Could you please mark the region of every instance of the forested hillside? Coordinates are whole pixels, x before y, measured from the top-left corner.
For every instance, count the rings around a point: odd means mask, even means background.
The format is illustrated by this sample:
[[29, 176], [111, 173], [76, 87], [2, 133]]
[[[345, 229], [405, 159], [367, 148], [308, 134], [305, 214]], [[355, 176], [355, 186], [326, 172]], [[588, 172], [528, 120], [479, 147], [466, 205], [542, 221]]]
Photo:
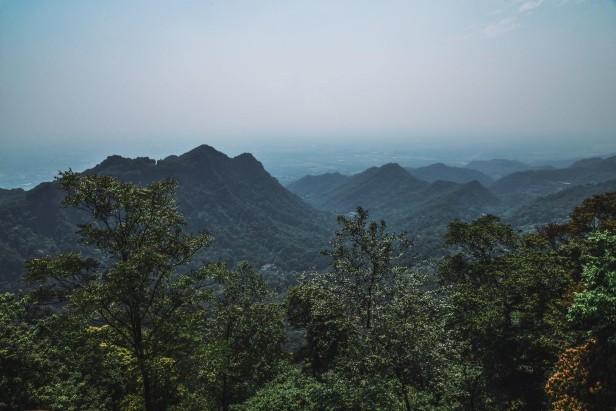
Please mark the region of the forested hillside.
[[[421, 238], [430, 245], [423, 248], [421, 253], [433, 254], [442, 250], [442, 243], [438, 241], [448, 221], [455, 218], [466, 219], [478, 217], [484, 212], [500, 216], [517, 228], [530, 231], [538, 226], [565, 220], [576, 205], [591, 195], [613, 191], [616, 174], [616, 157], [602, 158], [597, 157], [578, 161], [565, 168], [553, 168], [535, 169], [523, 163], [507, 160], [473, 161], [463, 168], [437, 163], [425, 167], [404, 169], [396, 164], [374, 167], [355, 175], [328, 174], [305, 177], [291, 184], [287, 188], [315, 207], [330, 212], [345, 213], [360, 205], [366, 205], [374, 216], [386, 218], [395, 229], [408, 231]], [[495, 181], [472, 166], [483, 170], [492, 175], [502, 177]], [[431, 228], [430, 232], [424, 232], [424, 228]], [[434, 236], [434, 229], [440, 235]]]
[[[140, 186], [107, 176], [64, 172], [50, 189], [71, 210], [81, 210], [78, 233], [81, 247], [28, 260], [25, 268], [29, 291], [0, 294], [0, 409], [97, 410], [486, 410], [607, 410], [616, 408], [615, 305], [616, 193], [601, 194], [584, 200], [563, 224], [554, 224], [523, 234], [489, 214], [470, 221], [450, 220], [444, 236], [448, 254], [431, 264], [405, 265], [417, 246], [359, 208], [349, 215], [338, 217], [338, 227], [324, 253], [329, 269], [309, 273], [275, 293], [258, 271], [245, 264], [232, 268], [219, 263], [193, 264], [200, 250], [217, 247], [207, 233], [187, 232], [184, 218], [176, 204], [178, 183], [168, 179], [147, 183], [141, 172], [131, 176]], [[477, 182], [461, 186], [451, 183], [428, 186], [443, 196], [436, 204], [444, 204], [462, 188], [474, 202], [489, 200], [483, 187]], [[113, 158], [114, 172], [119, 173], [130, 160]], [[56, 230], [74, 230], [68, 221]], [[140, 159], [154, 171], [158, 165]]]
[[616, 157], [611, 157], [606, 159], [595, 159], [582, 161], [575, 163], [569, 167], [558, 169], [535, 170], [512, 173], [496, 181], [491, 187], [493, 191], [500, 194], [515, 193], [522, 193], [529, 196], [539, 196], [551, 194], [562, 190], [574, 185], [605, 182], [609, 180], [616, 179]]
[[[208, 146], [201, 146], [180, 156], [171, 156], [159, 161], [146, 158], [129, 159], [118, 156], [111, 156], [92, 169], [84, 171], [85, 176], [95, 174], [112, 176], [141, 185], [171, 177], [178, 182], [177, 199], [179, 207], [186, 217], [188, 230], [194, 232], [206, 230], [214, 238], [215, 250], [199, 256], [199, 261], [210, 259], [235, 263], [246, 259], [258, 265], [275, 264], [285, 269], [300, 270], [323, 265], [318, 253], [327, 243], [327, 234], [334, 225], [334, 217], [317, 211], [281, 186], [252, 155], [246, 153], [232, 159]], [[76, 242], [74, 224], [80, 221], [79, 213], [61, 208], [63, 194], [56, 183], [44, 183], [31, 190], [1, 190], [0, 195], [0, 281], [6, 284], [15, 282], [21, 275], [24, 261], [33, 257], [56, 253], [71, 248]]]
[[493, 159], [491, 160], [475, 160], [468, 163], [465, 167], [470, 169], [479, 171], [495, 179], [497, 179], [513, 173], [527, 170], [531, 168], [530, 165], [523, 163], [519, 161], [503, 159]]
[[466, 183], [476, 181], [487, 187], [495, 181], [489, 176], [479, 171], [470, 168], [456, 167], [449, 166], [442, 163], [436, 163], [428, 166], [416, 168], [407, 168], [408, 172], [412, 175], [418, 178], [429, 182], [442, 181], [447, 181], [459, 183]]
[[0, 0], [0, 411], [616, 411], [616, 0], [381, 1], [331, 0], [34, 1]]
[[[334, 173], [305, 177], [285, 187], [279, 184], [251, 154], [245, 154], [232, 158], [204, 144], [180, 156], [170, 156], [162, 160], [112, 156], [82, 174], [113, 176], [142, 186], [168, 177], [178, 181], [177, 202], [186, 219], [188, 232], [208, 231], [216, 246], [196, 256], [197, 261], [224, 261], [232, 265], [246, 259], [259, 267], [266, 265], [276, 272], [297, 272], [314, 268], [323, 269], [326, 261], [318, 253], [327, 244], [327, 235], [335, 225], [335, 215], [351, 213], [359, 206], [369, 209], [374, 218], [387, 220], [391, 231], [406, 231], [417, 246], [414, 255], [416, 259], [444, 255], [445, 249], [442, 239], [449, 221], [453, 219], [471, 220], [485, 214], [498, 215], [517, 228], [527, 231], [552, 222], [562, 222], [583, 198], [615, 189], [609, 177], [616, 177], [614, 158], [595, 158], [578, 161], [568, 168], [517, 172], [495, 181], [478, 171], [439, 164], [408, 170], [395, 163], [371, 168], [351, 176]], [[79, 212], [61, 207], [62, 193], [56, 182], [48, 182], [29, 190], [0, 190], [0, 281], [4, 288], [20, 287], [24, 261], [34, 257], [57, 253], [72, 248], [77, 240], [72, 227], [81, 221]], [[522, 167], [518, 164], [494, 160], [479, 165], [511, 167]]]
[[603, 193], [616, 191], [616, 180], [611, 180], [602, 183], [577, 185], [532, 201], [531, 203], [520, 208], [515, 209], [510, 215], [507, 215], [506, 220], [515, 226], [526, 230], [535, 228], [548, 222], [557, 223], [564, 223], [573, 209], [585, 199], [594, 195]]

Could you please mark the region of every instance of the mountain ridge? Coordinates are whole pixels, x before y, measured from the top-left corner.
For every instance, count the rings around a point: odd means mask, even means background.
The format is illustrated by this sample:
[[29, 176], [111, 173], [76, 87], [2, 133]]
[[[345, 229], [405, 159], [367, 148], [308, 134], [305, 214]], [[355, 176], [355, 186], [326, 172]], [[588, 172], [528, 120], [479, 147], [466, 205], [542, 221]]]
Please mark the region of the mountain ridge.
[[[83, 174], [109, 175], [142, 186], [166, 178], [174, 178], [178, 183], [176, 195], [178, 206], [185, 216], [190, 231], [206, 231], [213, 235], [215, 241], [202, 257], [234, 263], [244, 259], [258, 265], [275, 264], [290, 270], [300, 270], [323, 264], [318, 252], [326, 245], [334, 224], [334, 218], [315, 209], [287, 190], [265, 170], [262, 164], [251, 155], [246, 153], [231, 158], [209, 146], [200, 146], [180, 156], [171, 156], [157, 161], [146, 157], [128, 158], [116, 155], [110, 156]], [[19, 202], [0, 206], [0, 278], [19, 276], [23, 260], [37, 256], [51, 254], [70, 248], [74, 243], [74, 224], [78, 218], [72, 211], [60, 206], [63, 194], [56, 182], [45, 182], [26, 192]], [[16, 229], [24, 234], [22, 242], [17, 241], [12, 234]], [[34, 247], [35, 243], [43, 246]]]

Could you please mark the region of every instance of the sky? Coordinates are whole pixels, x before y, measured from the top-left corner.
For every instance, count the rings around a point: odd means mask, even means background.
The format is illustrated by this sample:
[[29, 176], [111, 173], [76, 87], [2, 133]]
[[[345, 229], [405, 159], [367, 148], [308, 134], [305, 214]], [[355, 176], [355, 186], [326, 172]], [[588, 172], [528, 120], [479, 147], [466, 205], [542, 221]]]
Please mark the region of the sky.
[[0, 145], [5, 153], [31, 147], [102, 147], [109, 152], [178, 152], [202, 142], [243, 151], [264, 144], [298, 144], [365, 141], [381, 144], [395, 141], [426, 146], [435, 145], [491, 144], [502, 148], [537, 144], [567, 151], [566, 156], [580, 151], [616, 150], [616, 0], [203, 0], [197, 1], [115, 0], [0, 0]]

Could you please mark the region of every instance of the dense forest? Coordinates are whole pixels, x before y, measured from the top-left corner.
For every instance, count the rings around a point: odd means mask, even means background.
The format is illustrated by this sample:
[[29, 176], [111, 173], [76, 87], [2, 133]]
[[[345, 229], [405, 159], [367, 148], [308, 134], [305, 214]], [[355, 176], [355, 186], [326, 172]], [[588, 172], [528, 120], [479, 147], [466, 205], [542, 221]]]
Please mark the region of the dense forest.
[[[329, 267], [293, 276], [266, 277], [248, 263], [229, 264], [202, 257], [218, 245], [204, 230], [188, 230], [182, 211], [193, 196], [174, 179], [159, 179], [161, 166], [145, 162], [150, 178], [120, 179], [111, 174], [63, 172], [49, 189], [63, 200], [61, 224], [53, 225], [54, 235], [76, 240], [26, 261], [24, 288], [0, 294], [0, 409], [108, 410], [608, 410], [616, 408], [616, 192], [594, 195], [579, 203], [566, 220], [523, 232], [479, 209], [474, 218], [430, 222], [430, 213], [421, 230], [446, 223], [443, 235], [446, 253], [418, 264], [412, 257], [421, 248], [420, 239], [388, 229], [378, 193], [364, 198], [372, 214], [360, 208], [340, 216], [321, 255], [315, 250], [314, 261], [323, 261]], [[496, 199], [491, 208], [502, 202], [476, 183], [426, 183], [394, 165], [357, 177], [334, 177], [334, 184], [348, 184], [323, 204], [340, 208], [351, 195], [384, 172], [392, 185], [381, 188], [387, 192], [439, 192], [425, 201], [426, 210], [451, 200], [453, 191], [470, 184], [471, 198]], [[322, 233], [321, 214], [311, 212], [294, 196], [284, 198], [288, 206], [313, 215], [312, 227], [303, 223], [305, 232]], [[534, 184], [559, 178], [561, 171], [526, 171], [509, 182], [532, 177]], [[231, 238], [255, 227], [248, 210], [239, 224], [229, 228]], [[276, 219], [280, 227], [293, 227], [296, 216], [279, 209]], [[28, 221], [10, 204], [4, 208], [5, 222]], [[266, 177], [249, 168], [255, 199]], [[225, 201], [243, 203], [229, 193], [220, 194], [217, 213], [225, 215]], [[2, 196], [5, 203], [23, 204], [23, 192]], [[258, 227], [263, 238], [253, 240], [268, 243], [267, 227]], [[255, 164], [247, 158], [235, 161], [248, 168]], [[301, 243], [287, 245], [291, 253], [305, 246]], [[124, 162], [116, 157], [111, 164], [121, 170]], [[514, 183], [499, 183], [502, 191]], [[171, 157], [163, 166], [179, 161]]]

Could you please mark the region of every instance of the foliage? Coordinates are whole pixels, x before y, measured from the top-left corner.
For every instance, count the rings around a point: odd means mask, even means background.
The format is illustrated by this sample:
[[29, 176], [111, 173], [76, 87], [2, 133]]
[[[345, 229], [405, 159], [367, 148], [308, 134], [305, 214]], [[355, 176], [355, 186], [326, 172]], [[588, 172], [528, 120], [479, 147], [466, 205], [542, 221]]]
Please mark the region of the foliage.
[[211, 239], [206, 234], [188, 234], [175, 202], [175, 182], [165, 180], [140, 187], [114, 178], [65, 172], [57, 181], [66, 191], [65, 203], [80, 223], [78, 233], [81, 243], [73, 251], [35, 258], [27, 264], [28, 278], [36, 287], [25, 292], [0, 294], [0, 410], [34, 409], [65, 410], [471, 410], [603, 410], [616, 408], [616, 357], [616, 210], [613, 193], [584, 200], [565, 224], [553, 224], [523, 235], [489, 214], [471, 221], [453, 220], [444, 237], [451, 253], [439, 261], [408, 267], [410, 243], [405, 235], [390, 232], [384, 222], [372, 222], [364, 209], [338, 218], [339, 228], [324, 254], [330, 259], [330, 270], [283, 278], [275, 264], [264, 267], [264, 276], [245, 262], [232, 269], [219, 262], [198, 267], [192, 261]]
[[195, 358], [199, 365], [198, 375], [206, 397], [217, 409], [228, 410], [231, 404], [241, 402], [254, 394], [256, 390], [275, 376], [279, 364], [283, 359], [282, 346], [285, 340], [283, 308], [272, 300], [272, 294], [259, 274], [246, 264], [242, 264], [234, 272], [221, 265], [210, 267], [211, 275], [221, 289], [216, 292], [213, 301], [209, 304], [200, 348]]
[[446, 259], [441, 267], [440, 275], [442, 283], [453, 286], [452, 302], [453, 314], [449, 328], [470, 345], [464, 357], [467, 362], [480, 365], [481, 375], [486, 392], [481, 395], [484, 407], [541, 409], [547, 401], [543, 392], [543, 385], [562, 347], [569, 342], [569, 334], [566, 329], [566, 314], [574, 281], [570, 275], [570, 264], [550, 247], [545, 239], [537, 235], [519, 236], [493, 216], [486, 216], [470, 223], [453, 221], [446, 239], [459, 251]]
[[95, 253], [99, 258], [83, 258], [76, 254], [71, 254], [35, 259], [28, 263], [28, 278], [40, 284], [45, 295], [57, 297], [68, 296], [68, 310], [89, 319], [91, 324], [102, 324], [108, 327], [108, 345], [127, 352], [127, 367], [134, 370], [134, 378], [139, 378], [141, 393], [146, 410], [158, 409], [172, 401], [177, 392], [168, 381], [177, 370], [180, 354], [190, 348], [190, 339], [185, 338], [184, 331], [191, 324], [193, 311], [204, 297], [198, 286], [200, 276], [176, 273], [176, 268], [189, 262], [193, 255], [209, 242], [207, 235], [188, 235], [182, 232], [184, 221], [176, 209], [173, 197], [175, 182], [164, 181], [142, 188], [108, 177], [78, 175], [69, 171], [61, 174], [59, 181], [67, 193], [64, 204], [84, 210], [92, 220], [79, 226], [79, 235], [84, 243], [95, 248]]
[[597, 231], [590, 234], [583, 243], [586, 250], [582, 275], [582, 289], [575, 294], [573, 303], [569, 309], [568, 317], [574, 327], [584, 332], [588, 339], [577, 347], [569, 348], [562, 353], [555, 370], [546, 384], [546, 388], [555, 409], [576, 409], [594, 410], [611, 409], [616, 407], [616, 396], [614, 389], [616, 359], [613, 354], [616, 348], [616, 233], [608, 231]]
[[591, 234], [586, 242], [589, 251], [586, 260], [587, 260], [582, 273], [582, 280], [583, 290], [575, 294], [574, 300], [569, 312], [569, 318], [580, 327], [588, 331], [591, 335], [616, 348], [616, 232], [599, 231]]
[[231, 409], [239, 411], [267, 411], [271, 410], [290, 411], [338, 411], [350, 409], [350, 405], [345, 400], [345, 392], [348, 388], [338, 383], [322, 382], [312, 377], [306, 375], [296, 368], [290, 368], [282, 373], [273, 381], [264, 387], [246, 402]]
[[415, 273], [394, 265], [394, 261], [403, 255], [409, 244], [404, 235], [387, 233], [384, 223], [369, 222], [367, 213], [361, 208], [351, 217], [339, 217], [340, 228], [326, 254], [333, 258], [331, 271], [308, 279], [289, 291], [289, 320], [293, 326], [306, 328], [306, 346], [298, 353], [313, 377], [322, 382], [334, 380], [352, 388], [347, 391], [346, 397], [351, 409], [435, 409], [445, 403], [446, 377], [455, 349], [444, 328], [446, 315], [444, 301], [425, 288], [426, 282]]

